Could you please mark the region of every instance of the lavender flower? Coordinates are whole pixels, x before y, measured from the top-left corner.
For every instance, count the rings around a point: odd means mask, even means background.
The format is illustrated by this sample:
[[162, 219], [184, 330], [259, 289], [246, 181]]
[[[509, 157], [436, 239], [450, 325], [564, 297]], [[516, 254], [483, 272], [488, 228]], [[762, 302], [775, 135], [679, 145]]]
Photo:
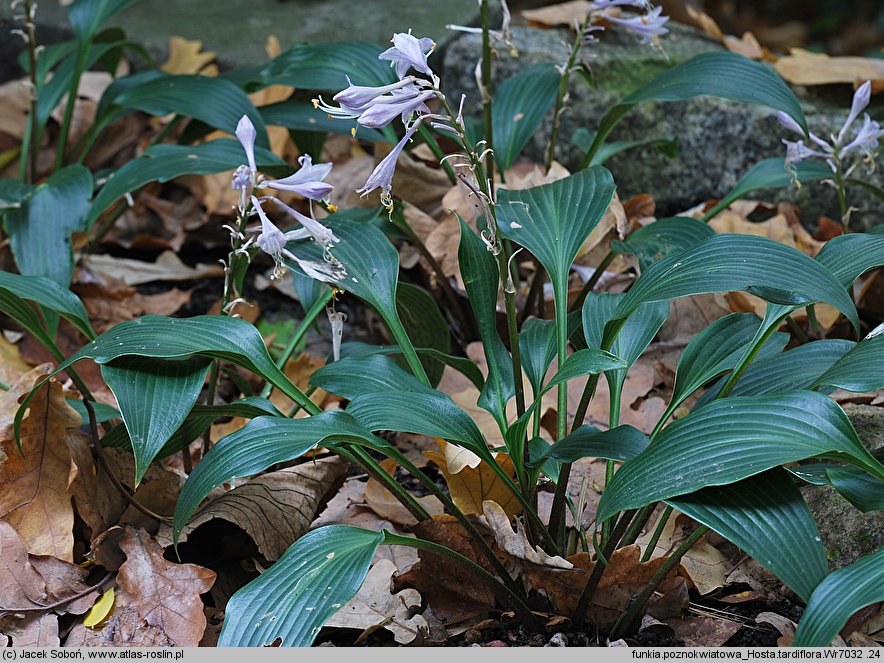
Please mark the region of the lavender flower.
[[415, 112], [420, 111], [428, 114], [429, 110], [425, 103], [436, 94], [433, 90], [421, 92], [415, 87], [414, 90], [404, 91], [398, 91], [393, 96], [380, 98], [359, 116], [358, 123], [371, 128], [380, 128], [386, 126], [399, 115], [405, 125], [409, 124]]
[[335, 95], [332, 99], [342, 106], [353, 108], [363, 108], [380, 96], [413, 84], [416, 79], [410, 76], [390, 85], [376, 87], [364, 86], [357, 86], [353, 85], [347, 76], [348, 87]]
[[392, 39], [393, 47], [389, 48], [378, 56], [380, 60], [390, 60], [396, 71], [397, 77], [402, 79], [409, 69], [413, 68], [433, 78], [434, 74], [427, 63], [427, 58], [436, 45], [432, 39], [426, 38], [416, 38], [409, 33], [395, 33]]
[[658, 41], [660, 36], [668, 33], [668, 30], [664, 26], [670, 17], [661, 15], [662, 7], [655, 7], [643, 15], [629, 18], [606, 16], [607, 20], [637, 35], [640, 39], [640, 43], [645, 44]]
[[333, 189], [331, 184], [323, 182], [332, 169], [332, 163], [324, 163], [313, 165], [310, 155], [304, 155], [298, 158], [301, 167], [297, 172], [283, 179], [269, 181], [261, 185], [273, 189], [293, 192], [311, 200], [322, 200], [328, 196]]
[[392, 189], [392, 180], [395, 172], [395, 168], [398, 158], [406, 145], [418, 128], [418, 122], [415, 122], [406, 132], [404, 136], [385, 158], [379, 163], [371, 174], [363, 187], [357, 190], [363, 197], [377, 188], [381, 188], [381, 201], [386, 207], [391, 208], [392, 204], [390, 193]]
[[291, 236], [298, 232], [283, 233], [265, 214], [258, 199], [252, 195], [251, 200], [253, 208], [261, 219], [261, 230], [257, 240], [259, 248], [272, 257], [275, 265], [272, 275], [273, 279], [282, 279], [286, 270], [284, 258], [292, 259], [311, 278], [324, 282], [334, 284], [346, 276], [346, 272], [342, 264], [329, 255], [323, 263], [302, 260], [286, 249], [287, 242], [297, 237]]
[[276, 198], [269, 198], [280, 207], [290, 216], [296, 220], [302, 227], [301, 229], [288, 231], [285, 235], [287, 241], [310, 238], [326, 250], [341, 240], [334, 235], [333, 231], [322, 224], [314, 218], [305, 215], [298, 212]]
[[843, 140], [844, 135], [853, 122], [868, 105], [870, 101], [871, 89], [870, 81], [866, 81], [855, 91], [850, 112], [844, 124], [838, 134], [837, 139], [839, 143]]

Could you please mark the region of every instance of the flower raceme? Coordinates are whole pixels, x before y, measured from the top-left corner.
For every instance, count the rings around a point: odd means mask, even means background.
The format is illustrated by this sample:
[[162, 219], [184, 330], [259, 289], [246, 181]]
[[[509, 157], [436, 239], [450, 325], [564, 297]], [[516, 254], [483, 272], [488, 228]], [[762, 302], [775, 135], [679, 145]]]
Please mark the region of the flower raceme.
[[[246, 154], [247, 164], [241, 165], [234, 173], [232, 187], [239, 192], [238, 212], [241, 218], [246, 218], [252, 214], [258, 214], [261, 224], [256, 242], [259, 248], [274, 259], [273, 278], [281, 279], [285, 272], [284, 257], [295, 261], [309, 277], [333, 284], [345, 275], [343, 267], [331, 254], [330, 250], [339, 240], [332, 231], [313, 217], [312, 201], [325, 201], [334, 187], [324, 181], [332, 169], [332, 163], [313, 164], [310, 155], [304, 155], [299, 158], [300, 169], [288, 177], [275, 180], [265, 180], [258, 174], [254, 150], [256, 131], [253, 124], [246, 115], [240, 119], [235, 133]], [[286, 242], [309, 238], [323, 248], [325, 261], [321, 263], [301, 260], [286, 249]], [[303, 215], [273, 196], [256, 197], [255, 192], [264, 188], [296, 193], [310, 201], [310, 216]], [[272, 201], [299, 224], [300, 228], [283, 233], [269, 218], [262, 207], [262, 203]]]
[[[602, 17], [607, 21], [637, 36], [642, 44], [652, 44], [659, 47], [659, 38], [668, 32], [664, 25], [669, 21], [669, 16], [662, 16], [662, 7], [654, 7], [649, 0], [595, 0], [590, 6], [590, 19], [595, 15]], [[624, 6], [645, 11], [640, 15], [629, 18], [600, 13], [611, 8]], [[584, 32], [584, 40], [588, 42], [597, 40], [592, 33], [604, 29], [600, 26], [588, 24]]]
[[[806, 135], [815, 146], [806, 146], [803, 140], [791, 141], [783, 139], [787, 149], [786, 168], [794, 177], [796, 164], [808, 158], [820, 158], [826, 161], [834, 173], [838, 172], [847, 157], [854, 153], [861, 156], [861, 160], [869, 164], [870, 169], [874, 169], [874, 154], [879, 145], [878, 139], [884, 135], [884, 131], [877, 122], [871, 120], [868, 114], [864, 114], [863, 123], [850, 142], [845, 142], [851, 127], [864, 109], [868, 106], [870, 99], [871, 85], [868, 80], [855, 91], [849, 114], [837, 135], [831, 135], [829, 142], [810, 132]], [[805, 138], [804, 130], [787, 114], [781, 111], [776, 116], [783, 127]], [[850, 170], [857, 166], [854, 162]]]

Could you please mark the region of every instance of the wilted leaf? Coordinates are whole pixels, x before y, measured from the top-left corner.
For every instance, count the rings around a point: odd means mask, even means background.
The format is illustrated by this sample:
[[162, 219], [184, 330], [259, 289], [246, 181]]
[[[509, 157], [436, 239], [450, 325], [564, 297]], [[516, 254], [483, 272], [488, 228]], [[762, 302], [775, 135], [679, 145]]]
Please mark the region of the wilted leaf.
[[316, 514], [316, 510], [333, 485], [346, 473], [347, 463], [336, 457], [305, 462], [297, 466], [258, 476], [211, 501], [190, 520], [179, 536], [179, 543], [187, 540], [188, 536], [204, 524], [217, 519], [228, 521], [245, 531], [255, 542], [261, 554], [269, 561], [276, 561], [301, 536], [307, 531]]
[[166, 251], [159, 255], [154, 264], [127, 258], [119, 258], [103, 254], [91, 254], [83, 257], [82, 264], [94, 277], [117, 279], [128, 285], [136, 285], [158, 281], [174, 281], [221, 277], [224, 269], [218, 264], [198, 264], [194, 267], [186, 266], [177, 255], [171, 251]]
[[775, 65], [777, 72], [790, 83], [798, 85], [816, 85], [836, 83], [849, 83], [857, 86], [868, 79], [872, 82], [873, 91], [877, 91], [884, 87], [884, 60], [874, 58], [852, 57], [831, 57], [825, 54], [816, 53], [796, 48], [791, 50], [790, 55], [780, 58]]
[[[314, 371], [325, 365], [325, 360], [303, 352], [296, 357], [287, 361], [284, 371], [289, 380], [303, 391], [307, 390], [310, 378]], [[294, 407], [295, 403], [289, 398], [274, 387], [268, 399], [282, 412], [287, 413]], [[316, 389], [310, 397], [311, 401], [320, 406], [328, 394], [323, 389]], [[298, 416], [303, 417], [307, 414], [302, 410]]]
[[[415, 525], [418, 521], [386, 487], [379, 481], [372, 477], [368, 481], [365, 487], [365, 502], [377, 515], [396, 524], [410, 526]], [[431, 517], [441, 515], [444, 511], [444, 507], [438, 498], [434, 495], [426, 495], [415, 499], [424, 508]], [[393, 476], [398, 465], [393, 459], [387, 459], [380, 463], [382, 468], [389, 474]]]
[[215, 52], [208, 51], [202, 52], [203, 43], [198, 40], [188, 40], [182, 37], [173, 35], [169, 39], [169, 55], [166, 61], [160, 66], [160, 70], [170, 74], [192, 74], [217, 75], [218, 71], [217, 66], [209, 66], [216, 56]]
[[672, 627], [676, 638], [683, 641], [685, 647], [719, 647], [729, 640], [743, 625], [739, 622], [709, 617], [687, 617], [683, 619], [670, 619], [665, 622]]
[[66, 646], [166, 646], [195, 647], [201, 639], [206, 626], [203, 604], [199, 595], [210, 590], [216, 576], [214, 572], [194, 564], [176, 564], [165, 559], [162, 548], [143, 531], [126, 528], [119, 539], [119, 547], [126, 557], [117, 577], [118, 588], [114, 609], [105, 626], [98, 632], [91, 631], [81, 624], [76, 626], [66, 642]]
[[93, 327], [99, 334], [122, 322], [129, 321], [148, 314], [170, 316], [191, 301], [192, 291], [184, 291], [176, 288], [154, 295], [141, 295], [134, 287], [113, 279], [107, 278], [104, 283], [79, 284], [72, 288], [84, 303]]
[[36, 608], [45, 605], [47, 592], [44, 578], [33, 567], [30, 562], [27, 549], [22, 539], [11, 525], [0, 520], [0, 613]]
[[19, 353], [19, 347], [15, 344], [8, 341], [4, 336], [0, 335], [0, 379], [8, 385], [11, 385], [19, 380], [23, 375], [31, 370], [30, 366], [24, 362]]
[[571, 1], [519, 12], [530, 24], [540, 27], [555, 27], [561, 25], [573, 26], [576, 20], [581, 23], [593, 4], [586, 0], [571, 0]]
[[[31, 553], [53, 556], [73, 562], [73, 509], [67, 488], [71, 467], [71, 457], [67, 444], [71, 431], [81, 424], [81, 417], [65, 401], [60, 383], [53, 381], [40, 391], [30, 403], [29, 413], [23, 421], [21, 429], [22, 452], [18, 450], [13, 432], [12, 418], [17, 407], [16, 393], [20, 393], [24, 384], [28, 390], [34, 383], [34, 374], [29, 372], [12, 391], [0, 395], [0, 412], [3, 419], [0, 431], [0, 447], [7, 457], [0, 465], [0, 517], [11, 524], [22, 537]], [[45, 374], [36, 369], [40, 376]]]
[[0, 629], [3, 635], [9, 636], [12, 640], [11, 647], [58, 647], [60, 643], [59, 632], [58, 616], [51, 613], [32, 613], [20, 620], [0, 619]]
[[487, 500], [482, 503], [483, 511], [486, 521], [495, 539], [496, 545], [519, 563], [526, 562], [540, 566], [562, 569], [573, 569], [573, 564], [559, 556], [551, 556], [547, 554], [538, 546], [531, 546], [524, 532], [519, 529], [513, 531], [511, 524], [511, 516], [507, 514], [501, 506], [493, 501]]
[[[501, 506], [508, 516], [513, 517], [522, 510], [517, 499], [492, 468], [470, 451], [439, 440], [441, 453], [427, 451], [423, 454], [436, 465], [444, 475], [453, 501], [458, 508], [467, 515], [483, 514], [483, 501], [491, 500]], [[513, 478], [515, 474], [515, 469], [509, 454], [497, 453], [494, 460]]]
[[114, 606], [114, 590], [112, 586], [105, 592], [101, 596], [89, 610], [84, 617], [83, 625], [89, 628], [94, 628], [107, 618]]
[[379, 628], [383, 628], [392, 632], [396, 641], [401, 644], [408, 644], [415, 640], [420, 634], [419, 626], [427, 624], [420, 615], [412, 615], [412, 609], [420, 608], [421, 596], [416, 590], [407, 588], [395, 593], [391, 593], [391, 583], [393, 574], [397, 571], [396, 564], [383, 558], [372, 566], [358, 593], [327, 621], [324, 626], [362, 630], [370, 633]]

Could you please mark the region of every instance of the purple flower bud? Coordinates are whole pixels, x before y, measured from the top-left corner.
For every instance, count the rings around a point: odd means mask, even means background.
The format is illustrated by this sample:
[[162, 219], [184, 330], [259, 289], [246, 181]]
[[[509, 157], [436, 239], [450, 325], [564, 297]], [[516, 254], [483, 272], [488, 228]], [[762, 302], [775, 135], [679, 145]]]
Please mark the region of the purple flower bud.
[[859, 115], [868, 105], [870, 101], [871, 89], [870, 81], [866, 81], [855, 91], [850, 112], [844, 124], [838, 134], [837, 141], [840, 144], [849, 127]]
[[254, 175], [257, 171], [254, 148], [256, 137], [256, 131], [248, 116], [244, 115], [239, 121], [235, 132], [238, 139], [246, 153], [250, 171]]
[[884, 130], [882, 130], [878, 122], [872, 121], [867, 113], [865, 114], [863, 126], [858, 131], [854, 138], [841, 152], [842, 157], [854, 149], [858, 149], [869, 158], [879, 145], [878, 139], [884, 135]]
[[357, 190], [363, 197], [377, 188], [382, 188], [381, 200], [384, 205], [389, 207], [392, 203], [390, 195], [395, 168], [398, 158], [405, 146], [419, 126], [416, 122], [406, 132], [402, 139], [380, 163], [376, 166], [363, 187]]
[[343, 107], [348, 107], [352, 109], [356, 109], [363, 108], [380, 96], [413, 84], [414, 79], [411, 77], [407, 77], [398, 82], [386, 86], [374, 87], [352, 85], [348, 77], [348, 87], [334, 96], [333, 100], [337, 102]]
[[391, 66], [395, 66], [397, 76], [402, 79], [411, 67], [432, 77], [433, 73], [427, 64], [427, 57], [435, 46], [435, 42], [427, 37], [419, 39], [407, 33], [395, 33], [391, 41], [394, 45], [379, 55], [379, 60], [391, 60]]
[[332, 168], [332, 163], [325, 163], [313, 165], [310, 155], [304, 155], [299, 158], [301, 167], [297, 172], [283, 179], [266, 182], [263, 186], [279, 190], [291, 191], [311, 200], [322, 200], [333, 190], [333, 186], [322, 181], [330, 172]]
[[805, 132], [791, 116], [782, 111], [777, 111], [776, 116], [781, 125], [788, 130], [801, 136], [805, 136]]
[[310, 237], [318, 244], [326, 249], [340, 241], [333, 231], [325, 226], [315, 219], [307, 216], [293, 209], [276, 198], [272, 198], [273, 201], [300, 224], [302, 228], [284, 233], [284, 237], [288, 241]]

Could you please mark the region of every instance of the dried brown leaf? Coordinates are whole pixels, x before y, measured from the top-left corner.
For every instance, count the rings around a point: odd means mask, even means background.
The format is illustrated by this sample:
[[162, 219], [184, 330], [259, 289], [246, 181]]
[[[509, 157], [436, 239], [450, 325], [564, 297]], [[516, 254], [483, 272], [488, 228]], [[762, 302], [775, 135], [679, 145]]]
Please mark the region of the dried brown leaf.
[[676, 639], [682, 640], [687, 647], [719, 647], [728, 641], [743, 625], [739, 622], [709, 617], [687, 617], [683, 619], [670, 619], [665, 621], [673, 628]]
[[[418, 521], [386, 487], [379, 481], [372, 477], [368, 481], [365, 487], [365, 502], [377, 515], [396, 524], [410, 526], [415, 525]], [[440, 500], [433, 494], [415, 498], [431, 517], [444, 513], [444, 507]], [[379, 464], [389, 475], [393, 476], [398, 465], [395, 460], [387, 459]]]
[[[71, 456], [67, 446], [67, 440], [73, 430], [82, 423], [81, 417], [65, 401], [60, 383], [53, 380], [39, 391], [30, 404], [28, 413], [21, 425], [21, 453], [16, 444], [11, 420], [17, 408], [17, 402], [11, 398], [23, 387], [18, 386], [0, 397], [0, 409], [5, 423], [0, 430], [0, 447], [8, 457], [0, 464], [0, 517], [14, 527], [22, 537], [31, 553], [51, 555], [73, 562], [73, 509], [67, 488], [71, 469]], [[30, 373], [22, 378], [21, 383], [34, 385], [34, 376]]]
[[872, 81], [872, 91], [877, 92], [884, 88], [884, 60], [874, 58], [854, 57], [833, 57], [796, 48], [791, 50], [790, 55], [780, 58], [775, 65], [777, 72], [790, 83], [800, 85], [816, 85], [838, 83], [849, 83], [857, 87], [867, 80]]
[[581, 23], [593, 4], [586, 0], [572, 0], [567, 2], [529, 10], [523, 10], [518, 13], [532, 25], [538, 27], [555, 27], [561, 25], [573, 26], [576, 20]]
[[184, 264], [178, 256], [171, 251], [164, 251], [153, 263], [101, 254], [83, 256], [82, 265], [95, 278], [102, 279], [107, 278], [119, 280], [128, 285], [136, 285], [158, 281], [173, 281], [220, 277], [223, 276], [223, 268], [217, 264], [198, 264], [194, 268]]
[[161, 70], [169, 74], [190, 74], [217, 75], [217, 67], [210, 68], [209, 66], [216, 57], [216, 53], [211, 51], [202, 51], [203, 43], [199, 40], [188, 40], [182, 37], [173, 35], [169, 39], [169, 54], [167, 60], [160, 66]]

